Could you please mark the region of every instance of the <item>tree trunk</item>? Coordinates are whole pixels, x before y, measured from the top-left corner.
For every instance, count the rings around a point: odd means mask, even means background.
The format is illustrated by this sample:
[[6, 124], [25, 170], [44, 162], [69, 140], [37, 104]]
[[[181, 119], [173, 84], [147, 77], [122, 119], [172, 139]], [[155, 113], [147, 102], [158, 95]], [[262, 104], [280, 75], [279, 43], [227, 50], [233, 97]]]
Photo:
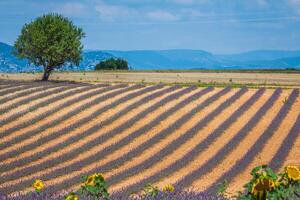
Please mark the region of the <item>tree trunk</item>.
[[51, 70], [47, 69], [45, 69], [44, 72], [43, 76], [42, 81], [48, 81], [50, 74]]

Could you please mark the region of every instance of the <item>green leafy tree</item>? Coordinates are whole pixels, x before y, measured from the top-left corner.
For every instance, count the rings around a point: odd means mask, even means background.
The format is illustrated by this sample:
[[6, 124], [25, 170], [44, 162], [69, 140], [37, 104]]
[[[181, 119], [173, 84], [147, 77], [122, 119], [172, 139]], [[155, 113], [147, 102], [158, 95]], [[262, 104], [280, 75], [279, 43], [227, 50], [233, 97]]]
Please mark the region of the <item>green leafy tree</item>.
[[83, 47], [81, 40], [85, 35], [81, 28], [76, 27], [69, 19], [62, 16], [58, 14], [48, 14], [37, 18], [29, 24], [25, 24], [22, 30], [20, 35], [17, 39], [14, 45], [15, 49], [15, 54], [20, 58], [24, 58], [28, 59], [30, 63], [39, 66], [43, 66], [44, 72], [42, 80], [44, 81], [48, 80], [51, 72], [55, 69], [57, 69], [63, 66], [67, 63], [72, 64], [79, 65], [81, 59], [81, 55]]
[[96, 65], [95, 69], [98, 70], [127, 70], [129, 69], [128, 64], [128, 62], [127, 61], [123, 59], [119, 59], [119, 58], [117, 59], [112, 58], [108, 59], [104, 61], [102, 61]]

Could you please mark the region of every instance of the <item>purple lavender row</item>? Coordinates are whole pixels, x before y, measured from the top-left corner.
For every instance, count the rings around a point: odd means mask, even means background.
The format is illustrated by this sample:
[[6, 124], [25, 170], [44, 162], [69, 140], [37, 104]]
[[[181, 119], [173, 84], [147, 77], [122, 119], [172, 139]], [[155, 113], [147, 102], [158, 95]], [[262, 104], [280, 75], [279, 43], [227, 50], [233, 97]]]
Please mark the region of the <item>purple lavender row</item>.
[[[266, 129], [263, 133], [256, 141], [243, 157], [236, 162], [234, 166], [223, 174], [216, 182], [220, 182], [225, 180], [231, 181], [234, 177], [245, 169], [251, 162], [254, 158], [264, 147], [267, 142], [272, 136], [278, 128], [284, 119], [291, 107], [295, 102], [297, 97], [298, 97], [299, 91], [295, 89], [291, 94], [288, 99], [286, 103], [283, 105], [279, 112], [268, 127]], [[216, 186], [213, 186], [209, 188], [208, 187], [207, 191], [212, 192], [216, 190]], [[266, 112], [266, 111], [262, 113], [263, 116]]]
[[[17, 94], [12, 95], [8, 97], [6, 97], [0, 100], [0, 104], [5, 103], [12, 100], [17, 98], [20, 97], [26, 96], [33, 93], [34, 91], [35, 90], [31, 90], [27, 91], [24, 91]], [[72, 84], [74, 85], [70, 86], [69, 87], [73, 89], [74, 88], [81, 87], [85, 87], [86, 89], [90, 88], [91, 89], [97, 86], [92, 85], [90, 86], [88, 86], [81, 84]], [[29, 88], [33, 88], [32, 86], [35, 86], [33, 85], [29, 87]], [[64, 86], [68, 86], [69, 85], [62, 85]], [[104, 86], [104, 84], [101, 85]], [[22, 90], [24, 89], [23, 87]]]
[[[193, 191], [189, 190], [191, 191], [175, 191], [171, 193], [169, 192], [166, 193], [160, 192], [155, 196], [154, 197], [148, 196], [142, 195], [144, 194], [138, 195], [139, 194], [133, 195], [125, 195], [123, 192], [113, 193], [110, 196], [110, 200], [227, 200], [223, 197], [217, 196], [218, 195], [213, 195], [202, 192], [197, 192]], [[61, 200], [65, 199], [65, 193], [55, 194], [51, 194], [47, 193], [43, 193], [39, 195], [35, 194], [19, 195], [12, 197], [8, 197], [5, 195], [0, 195], [0, 200]], [[91, 197], [81, 196], [80, 197], [81, 200], [91, 200]]]
[[[136, 123], [139, 120], [156, 109], [162, 106], [162, 105], [167, 102], [163, 99], [140, 113], [119, 126], [112, 130], [107, 132], [82, 146], [79, 147], [53, 160], [50, 160], [46, 162], [41, 164], [40, 168], [43, 168], [45, 166], [54, 166], [57, 164], [61, 163], [67, 159], [71, 159], [76, 157], [79, 154], [84, 152], [97, 145], [101, 145], [102, 142], [117, 134], [122, 130], [124, 130]], [[54, 178], [63, 174], [67, 171], [74, 171], [80, 168], [98, 160], [100, 155], [101, 158], [108, 154], [107, 150], [114, 151], [115, 149], [109, 147], [103, 151], [98, 152], [93, 155], [86, 158], [80, 161], [63, 168], [51, 172], [47, 175], [43, 176], [44, 179], [49, 179]], [[168, 101], [174, 100], [179, 97], [197, 88], [195, 87], [190, 87], [173, 94], [172, 94], [165, 98]], [[97, 125], [92, 127], [81, 134], [86, 135], [91, 134], [101, 128], [101, 126]], [[125, 141], [128, 141], [128, 138], [130, 137], [132, 141], [133, 137], [127, 136], [125, 140], [122, 140], [122, 146], [126, 145], [128, 142], [124, 144]], [[118, 142], [119, 145], [114, 144], [113, 147], [121, 148], [121, 142]], [[179, 88], [179, 86], [174, 86], [175, 88], [170, 88], [169, 92]], [[140, 106], [146, 101], [139, 102]], [[80, 140], [80, 136], [75, 136], [79, 138]]]
[[[5, 119], [0, 122], [0, 126], [2, 126], [6, 124], [16, 120], [20, 118], [26, 114], [30, 112], [32, 112], [40, 108], [45, 107], [60, 100], [71, 96], [77, 94], [91, 90], [96, 87], [92, 86], [94, 87], [85, 87], [70, 91], [66, 92], [62, 94], [59, 94], [53, 97], [40, 102], [40, 103], [31, 106], [26, 110], [16, 113]], [[11, 128], [3, 133], [0, 132], [0, 133], [2, 137], [8, 135], [17, 130], [19, 130], [27, 126], [26, 125], [26, 124], [30, 125], [38, 122], [37, 121], [36, 119], [40, 119], [38, 121], [42, 119], [40, 115], [38, 115], [38, 116], [24, 123], [22, 123]], [[0, 150], [4, 149], [27, 138], [28, 138], [26, 134], [23, 134], [18, 137], [8, 141], [0, 146]], [[67, 108], [61, 105], [50, 111], [42, 113], [41, 115], [46, 116], [44, 117], [49, 116], [50, 113], [57, 112], [62, 109]], [[71, 88], [67, 88], [67, 90], [77, 88], [76, 86]], [[102, 87], [104, 86], [99, 86]]]
[[[42, 126], [34, 130], [28, 132], [29, 135], [36, 135], [42, 133], [46, 128], [53, 127], [71, 117], [79, 113], [83, 110], [90, 108], [92, 106], [125, 92], [145, 87], [141, 85], [133, 85], [135, 86], [128, 87], [99, 97], [84, 105], [79, 108], [81, 109], [74, 110], [62, 116], [57, 119]], [[30, 150], [58, 137], [68, 132], [69, 129], [72, 130], [92, 120], [95, 116], [93, 114], [81, 119], [77, 122], [60, 130], [42, 138], [35, 142], [24, 146], [23, 147], [7, 153], [0, 155], [0, 159], [5, 159], [13, 157], [19, 154]], [[15, 166], [21, 166], [27, 163], [27, 157], [19, 160], [12, 164]], [[94, 112], [95, 113], [100, 112], [104, 112], [104, 110], [114, 106], [113, 105], [117, 102], [121, 103], [119, 99], [117, 101]], [[118, 87], [123, 87], [122, 85], [120, 86], [118, 85], [114, 87], [120, 88]], [[34, 160], [34, 156], [31, 156], [30, 159]], [[2, 170], [2, 165], [0, 168], [0, 173]], [[108, 92], [110, 90], [107, 88]], [[126, 96], [127, 97], [130, 95]], [[120, 98], [123, 99], [125, 98]]]
[[[127, 189], [130, 190], [138, 189], [139, 185], [143, 185], [149, 182], [155, 182], [168, 175], [174, 172], [179, 170], [192, 161], [214, 141], [223, 134], [226, 129], [232, 124], [256, 102], [264, 93], [266, 89], [260, 89], [248, 100], [226, 120], [206, 138], [195, 146], [195, 147], [180, 159], [175, 162], [166, 168], [151, 176], [136, 183]], [[188, 131], [188, 135], [195, 135], [206, 125], [201, 121], [193, 127]], [[180, 137], [174, 145], [180, 145]], [[115, 180], [113, 176], [110, 178]], [[193, 136], [187, 136], [190, 138]]]
[[21, 85], [14, 85], [10, 84], [12, 85], [5, 85], [1, 86], [0, 91], [1, 89], [0, 94], [0, 96], [7, 94], [5, 91], [8, 89], [20, 86]]
[[[39, 103], [29, 107], [29, 108], [23, 111], [16, 113], [5, 119], [0, 122], [0, 127], [6, 124], [16, 120], [27, 113], [32, 112], [41, 107], [44, 107], [49, 105], [50, 104], [67, 97], [71, 95], [74, 95], [81, 92], [88, 90], [88, 87], [85, 87], [74, 91], [70, 91], [68, 92], [65, 91], [80, 87], [80, 85], [76, 86], [70, 86], [64, 87], [64, 90], [60, 91], [62, 92], [66, 92], [66, 93], [61, 94], [59, 95], [60, 92], [58, 92], [55, 94], [59, 94], [58, 95], [42, 101]], [[32, 89], [31, 91], [22, 92], [22, 95], [21, 93], [13, 96], [6, 99], [6, 101], [10, 99], [11, 98], [16, 98], [20, 97], [25, 96], [28, 94], [32, 94], [33, 93]], [[41, 88], [39, 91], [45, 90], [45, 88]]]
[[[57, 149], [58, 150], [63, 148], [70, 144], [74, 143], [76, 141], [81, 140], [85, 137], [89, 135], [90, 134], [85, 131], [77, 135], [71, 137], [64, 141], [64, 142], [57, 145], [44, 151], [39, 153], [39, 157], [41, 157], [45, 156], [49, 154], [55, 149]], [[147, 96], [138, 102], [141, 104], [144, 104], [147, 99], [150, 100], [164, 94], [164, 93], [172, 91], [178, 88], [178, 86], [172, 86], [174, 87], [164, 89], [164, 90], [156, 92], [156, 93]], [[105, 124], [109, 124], [115, 120], [119, 117], [120, 117], [127, 112], [136, 108], [137, 103], [135, 103], [131, 106], [126, 107], [123, 111], [118, 112], [117, 114], [105, 121], [104, 122]], [[158, 86], [154, 86], [158, 89], [164, 86], [160, 85], [156, 85]], [[156, 88], [150, 87], [149, 87], [147, 91], [143, 91], [143, 92], [147, 92], [150, 88], [152, 90], [156, 89]], [[12, 163], [13, 166], [16, 166], [17, 163]], [[27, 158], [24, 158], [24, 160], [27, 160]], [[30, 156], [31, 158], [33, 157], [31, 156]]]
[[[110, 177], [107, 181], [109, 185], [114, 184], [141, 171], [150, 167], [156, 163], [161, 161], [170, 154], [174, 151], [181, 145], [197, 134], [198, 131], [205, 126], [217, 116], [225, 109], [231, 104], [233, 103], [248, 91], [246, 88], [241, 89], [232, 96], [225, 101], [214, 110], [201, 120], [193, 127], [178, 138], [165, 147], [153, 156], [139, 164], [135, 166]], [[167, 175], [164, 170], [163, 170], [152, 176], [146, 178], [138, 182], [126, 187], [126, 191], [139, 190], [144, 185], [149, 182], [153, 182], [158, 180], [158, 179]], [[180, 126], [177, 126], [170, 130], [166, 129], [164, 131], [173, 132]], [[173, 172], [168, 169], [166, 172]]]
[[[116, 85], [114, 86], [106, 87], [99, 90], [94, 91], [85, 95], [83, 95], [78, 98], [73, 99], [68, 101], [61, 105], [58, 109], [54, 109], [44, 113], [36, 117], [31, 120], [21, 124], [15, 126], [7, 130], [6, 133], [2, 133], [7, 135], [23, 128], [25, 128], [47, 117], [51, 114], [55, 113], [69, 105], [76, 103], [79, 100], [83, 100], [92, 96], [94, 96], [100, 93], [104, 93], [108, 92], [112, 90], [126, 87], [126, 85]], [[75, 115], [82, 111], [83, 110], [74, 110], [49, 123], [46, 124], [38, 128], [33, 131], [25, 133], [21, 136], [17, 137], [19, 138], [26, 139], [36, 135], [37, 134], [48, 128], [53, 127], [57, 124], [71, 116]], [[99, 103], [98, 101], [95, 101], [94, 104], [85, 104], [82, 108], [81, 106], [82, 109], [89, 108], [89, 105], [95, 105]], [[2, 149], [6, 146], [6, 142], [0, 146], [1, 150]], [[7, 157], [2, 157], [5, 158]], [[0, 170], [1, 172], [1, 167]]]
[[[95, 111], [94, 113], [80, 120], [76, 123], [69, 126], [61, 130], [57, 131], [50, 135], [40, 139], [39, 141], [32, 144], [24, 147], [22, 150], [23, 152], [27, 151], [32, 148], [37, 147], [41, 144], [43, 144], [58, 137], [60, 135], [62, 135], [72, 130], [74, 130], [78, 127], [86, 123], [95, 118], [104, 112], [116, 106], [136, 97], [143, 94], [164, 87], [161, 85], [155, 85], [130, 94], [124, 97], [123, 97], [116, 101]], [[27, 163], [28, 163], [28, 158], [31, 162], [37, 160], [45, 155], [47, 155], [51, 152], [55, 152], [58, 151], [68, 143], [64, 142], [62, 143], [57, 145], [42, 152], [40, 152], [29, 157], [25, 157], [12, 163], [8, 165], [0, 166], [5, 169], [9, 169], [11, 165], [12, 166], [21, 166]], [[73, 137], [72, 136], [70, 140], [67, 141], [71, 144], [75, 142], [74, 139], [77, 138], [77, 141], [87, 136], [87, 135], [83, 133], [78, 137]], [[143, 87], [143, 86], [136, 85], [126, 89], [135, 89]], [[22, 173], [17, 172], [13, 175], [19, 174], [21, 177], [25, 175]], [[14, 154], [19, 153], [20, 149], [14, 150]], [[32, 170], [29, 174], [35, 171], [36, 170]], [[27, 171], [25, 167], [25, 169], [21, 171]], [[122, 91], [125, 92], [126, 88]], [[119, 93], [120, 95], [120, 91], [116, 91]], [[45, 166], [43, 166], [44, 170]], [[32, 168], [35, 166], [31, 167]]]
[[14, 103], [1, 109], [0, 110], [0, 114], [3, 114], [8, 112], [14, 109], [20, 105], [22, 105], [31, 102], [35, 100], [37, 100], [41, 98], [61, 92], [65, 91], [66, 89], [70, 89], [72, 86], [61, 87], [64, 85], [60, 84], [56, 84], [58, 85], [52, 85], [41, 88], [34, 89], [33, 94], [39, 92], [49, 89], [58, 88], [50, 91], [46, 91], [39, 94], [35, 94], [35, 95], [29, 97]]
[[[101, 93], [107, 92], [111, 90], [116, 89], [123, 87], [125, 87], [125, 85], [111, 86], [110, 88], [109, 85], [98, 85], [96, 86], [91, 86], [87, 87], [85, 91], [88, 91], [94, 88], [95, 88], [99, 87], [100, 89], [93, 91], [87, 93], [76, 98], [74, 98], [65, 102], [59, 106], [55, 109], [52, 109], [37, 116], [33, 118], [29, 121], [27, 121], [21, 124], [19, 124], [8, 129], [6, 132], [11, 134], [12, 133], [21, 129], [28, 127], [33, 124], [35, 124], [49, 116], [56, 113], [65, 108], [79, 102], [92, 97]], [[23, 140], [32, 136], [30, 133], [26, 133], [19, 137]]]
[[[38, 87], [40, 88], [34, 88], [30, 90], [25, 91], [15, 94], [12, 95], [4, 98], [2, 99], [0, 99], [0, 104], [3, 104], [10, 101], [18, 98], [21, 97], [27, 96], [36, 92], [42, 91], [48, 88], [42, 87], [44, 88]], [[3, 124], [2, 120], [0, 125], [0, 127], [2, 123]], [[32, 88], [32, 86], [29, 87]], [[21, 89], [24, 90], [24, 88]]]
[[[179, 119], [172, 125], [158, 133], [157, 135], [151, 138], [146, 142], [138, 147], [116, 159], [115, 159], [108, 163], [98, 167], [86, 173], [94, 173], [95, 171], [99, 171], [104, 172], [121, 165], [125, 162], [131, 159], [140, 154], [148, 148], [152, 146], [160, 140], [166, 137], [183, 124], [187, 121], [198, 112], [221, 97], [227, 93], [232, 89], [226, 88], [216, 94], [215, 94], [207, 99], [190, 112]], [[161, 122], [163, 120], [175, 113], [179, 109], [192, 102], [197, 100], [201, 96], [212, 90], [208, 88], [203, 91], [201, 91], [193, 96], [188, 97], [190, 98], [185, 99], [171, 108], [166, 111], [151, 122], [130, 134], [130, 136], [124, 141], [131, 141], [136, 137], [145, 133]], [[84, 174], [79, 175], [71, 178], [67, 180], [60, 184], [54, 186], [49, 189], [55, 191], [62, 187], [66, 184], [73, 185], [71, 184], [76, 184], [76, 180]], [[98, 153], [103, 152], [102, 156], [103, 155], [107, 155], [111, 152], [110, 148], [106, 148], [108, 149]], [[99, 154], [98, 155], [98, 159], [101, 158]], [[115, 149], [119, 147], [115, 145]]]
[[0, 92], [0, 96], [14, 93], [20, 91], [27, 89], [33, 88], [33, 86], [38, 88], [41, 86], [39, 85], [32, 85], [34, 86], [30, 85], [11, 85], [7, 87], [6, 90]]
[[[47, 161], [43, 163], [41, 163], [41, 165], [34, 166], [30, 168], [26, 169], [26, 171], [20, 173], [27, 173], [28, 170], [33, 171], [37, 170], [36, 167], [43, 169], [43, 168], [55, 165], [59, 163], [62, 163], [62, 160], [69, 159], [70, 159], [70, 156], [75, 157], [79, 154], [77, 153], [73, 154], [73, 150], [67, 157], [65, 154], [59, 158], [57, 158], [54, 160]], [[162, 101], [158, 102], [157, 105], [161, 105], [163, 101], [164, 103], [164, 99], [169, 101], [174, 100], [184, 94], [196, 89], [195, 87], [190, 87], [170, 95], [162, 100]], [[79, 147], [78, 150], [83, 151], [83, 152], [91, 148], [96, 144], [93, 143], [87, 143], [91, 145], [85, 145], [86, 148]], [[180, 88], [180, 86], [173, 86], [160, 94], [158, 95], [163, 95], [163, 93], [168, 93], [168, 92], [176, 90]], [[75, 136], [77, 140], [90, 134], [90, 133], [83, 132], [83, 133], [78, 136]], [[103, 125], [108, 123], [115, 118], [116, 119], [113, 115], [111, 118], [105, 121]], [[137, 103], [137, 104], [141, 105], [145, 103], [145, 99], [143, 99]], [[50, 175], [47, 175], [47, 174], [43, 176], [43, 181], [44, 179], [45, 181], [47, 176], [53, 176], [52, 172], [50, 172]], [[144, 112], [146, 113], [150, 113], [153, 109], [147, 109], [148, 110]], [[96, 139], [92, 141], [96, 140], [100, 142], [103, 142], [103, 140]], [[56, 174], [59, 175], [59, 170], [56, 170]], [[133, 109], [136, 107], [134, 106], [133, 106], [129, 109]], [[20, 187], [24, 186], [22, 185], [24, 184], [20, 184]], [[19, 185], [14, 185], [18, 188]], [[133, 121], [136, 122], [137, 118]], [[88, 130], [93, 130], [93, 128], [92, 128]], [[57, 149], [60, 149], [64, 147], [61, 147]], [[62, 170], [66, 172], [66, 169]], [[121, 117], [119, 116], [117, 115], [117, 117]], [[71, 140], [71, 142], [75, 142], [73, 141]], [[156, 96], [155, 94], [154, 97]], [[129, 111], [124, 111], [127, 112]]]
[[287, 136], [276, 153], [273, 157], [269, 164], [269, 165], [273, 170], [278, 171], [282, 166], [289, 153], [290, 150], [293, 146], [297, 138], [298, 136], [299, 138], [300, 128], [300, 116], [299, 114], [295, 123]]

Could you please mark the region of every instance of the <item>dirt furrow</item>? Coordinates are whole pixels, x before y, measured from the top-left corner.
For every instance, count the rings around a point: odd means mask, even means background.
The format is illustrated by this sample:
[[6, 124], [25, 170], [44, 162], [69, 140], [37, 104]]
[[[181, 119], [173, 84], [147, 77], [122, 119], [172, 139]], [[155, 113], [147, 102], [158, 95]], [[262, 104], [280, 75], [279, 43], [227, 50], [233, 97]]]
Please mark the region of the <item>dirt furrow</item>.
[[[70, 131], [66, 131], [70, 127], [78, 128], [86, 123], [92, 121], [95, 117], [94, 115], [99, 109], [101, 112], [110, 107], [121, 99], [125, 98], [132, 93], [137, 92], [134, 90], [139, 90], [145, 86], [137, 86], [128, 87], [123, 89], [115, 90], [104, 94], [95, 98], [91, 101], [87, 102], [76, 110], [72, 109], [72, 111], [67, 113], [49, 122], [42, 126], [32, 130], [28, 133], [32, 136], [27, 142], [23, 141], [20, 143], [13, 145], [16, 147], [14, 151], [11, 151], [0, 155], [0, 159], [3, 159], [3, 164], [5, 159], [12, 158], [19, 156], [14, 164], [17, 167], [27, 163], [27, 157], [24, 157], [23, 154], [34, 153], [33, 149], [39, 151], [37, 147], [40, 147], [41, 144], [48, 143], [48, 145], [50, 141], [58, 143], [63, 141], [57, 140], [60, 136], [63, 136]], [[80, 113], [80, 118], [79, 115], [74, 115], [74, 113]], [[34, 157], [30, 156], [30, 159], [34, 160]], [[27, 143], [23, 146], [22, 145], [23, 143]], [[69, 115], [69, 118], [65, 117]], [[40, 137], [42, 133], [42, 137]]]
[[[226, 179], [226, 180], [231, 181], [236, 175], [240, 174], [243, 170], [247, 168], [254, 159], [257, 154], [263, 149], [268, 140], [273, 136], [280, 126], [282, 121], [284, 120], [287, 114], [291, 108], [294, 104], [298, 96], [299, 91], [294, 89], [286, 102], [282, 105], [284, 99], [280, 99], [281, 101], [279, 105], [277, 104], [275, 108], [272, 109], [273, 117], [271, 121], [269, 119], [269, 123], [265, 124], [261, 127], [259, 127], [259, 130], [263, 130], [263, 132], [257, 130], [255, 131], [261, 133], [254, 141], [249, 139], [250, 140], [235, 139], [240, 137], [240, 135], [236, 135], [236, 137], [227, 144], [228, 148], [227, 152], [231, 152], [229, 150], [230, 149], [229, 145], [239, 144], [244, 146], [240, 146], [238, 153], [235, 149], [234, 154], [235, 152], [239, 155], [235, 157], [232, 153], [231, 154], [224, 160], [230, 162], [234, 162], [234, 165], [225, 172], [223, 172], [222, 176], [216, 180], [216, 184], [222, 182]], [[216, 191], [216, 185], [207, 188], [208, 191]], [[243, 141], [247, 142], [245, 146], [244, 144], [239, 141]], [[244, 148], [246, 146], [249, 148]], [[245, 152], [242, 150], [246, 150]]]

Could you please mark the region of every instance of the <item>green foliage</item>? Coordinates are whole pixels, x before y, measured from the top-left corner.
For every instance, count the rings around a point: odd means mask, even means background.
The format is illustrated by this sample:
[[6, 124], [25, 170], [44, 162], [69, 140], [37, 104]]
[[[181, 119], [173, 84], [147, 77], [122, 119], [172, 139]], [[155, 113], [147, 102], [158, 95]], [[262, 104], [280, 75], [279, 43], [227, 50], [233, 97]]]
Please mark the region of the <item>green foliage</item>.
[[153, 185], [149, 183], [143, 188], [143, 190], [145, 194], [145, 196], [150, 197], [148, 196], [153, 197], [154, 197], [158, 195], [160, 191], [158, 187]]
[[224, 196], [226, 193], [227, 187], [228, 189], [228, 183], [226, 179], [225, 181], [218, 186], [217, 191], [217, 195], [220, 196]]
[[73, 192], [69, 193], [66, 197], [65, 195], [65, 200], [79, 200], [78, 196]]
[[15, 49], [15, 54], [20, 58], [25, 58], [29, 60], [29, 62], [35, 65], [44, 67], [44, 73], [43, 80], [48, 80], [50, 74], [52, 70], [56, 69], [61, 67], [67, 63], [72, 64], [79, 65], [81, 59], [81, 55], [83, 47], [81, 43], [81, 39], [85, 36], [81, 28], [76, 27], [69, 19], [57, 14], [47, 14], [39, 17], [30, 23], [23, 26], [20, 36], [16, 40], [14, 45]]
[[81, 195], [85, 194], [85, 195], [93, 197], [96, 200], [102, 197], [106, 200], [110, 200], [106, 182], [102, 174], [97, 173], [89, 176], [84, 176], [83, 178], [83, 182], [84, 184], [79, 191], [79, 192]]
[[[246, 193], [239, 193], [238, 199], [243, 200], [277, 200], [286, 199], [293, 200], [300, 199], [300, 193], [299, 170], [296, 166], [287, 166], [284, 173], [277, 174], [270, 168], [266, 165], [262, 165], [254, 168], [251, 173], [252, 179], [244, 186], [246, 189]], [[287, 170], [288, 167], [295, 169], [294, 173], [293, 175], [289, 174], [289, 170]], [[290, 178], [294, 175], [296, 178]], [[297, 173], [298, 173], [298, 176], [294, 174]]]
[[109, 58], [111, 59], [108, 59], [104, 61], [102, 61], [96, 65], [95, 70], [127, 70], [129, 69], [128, 64], [129, 63], [125, 60], [121, 59], [117, 58], [119, 59]]

